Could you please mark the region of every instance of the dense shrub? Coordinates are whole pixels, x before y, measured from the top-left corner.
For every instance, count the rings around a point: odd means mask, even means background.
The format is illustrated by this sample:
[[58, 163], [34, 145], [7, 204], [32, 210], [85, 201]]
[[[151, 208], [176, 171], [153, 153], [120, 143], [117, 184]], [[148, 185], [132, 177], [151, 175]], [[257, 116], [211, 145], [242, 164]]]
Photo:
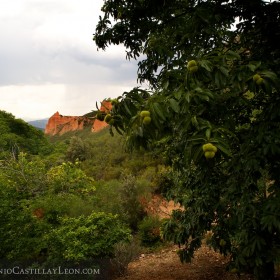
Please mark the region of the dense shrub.
[[158, 245], [163, 242], [162, 241], [161, 234], [160, 235], [161, 229], [160, 231], [161, 225], [161, 221], [159, 217], [153, 216], [147, 216], [140, 222], [139, 227], [139, 233], [141, 241], [142, 246], [153, 247]]
[[114, 256], [114, 245], [121, 241], [128, 241], [131, 237], [130, 230], [121, 223], [115, 215], [99, 212], [101, 213], [93, 213], [88, 216], [82, 216], [74, 218], [65, 217], [61, 219], [61, 226], [51, 231], [46, 237], [49, 250], [49, 257], [53, 259], [77, 261], [91, 259], [91, 258], [112, 257]]
[[140, 255], [141, 247], [138, 240], [134, 237], [131, 241], [127, 242], [122, 241], [115, 244], [114, 249], [114, 258], [111, 259], [111, 262], [113, 275], [122, 276], [126, 275], [128, 266], [128, 264], [134, 260]]

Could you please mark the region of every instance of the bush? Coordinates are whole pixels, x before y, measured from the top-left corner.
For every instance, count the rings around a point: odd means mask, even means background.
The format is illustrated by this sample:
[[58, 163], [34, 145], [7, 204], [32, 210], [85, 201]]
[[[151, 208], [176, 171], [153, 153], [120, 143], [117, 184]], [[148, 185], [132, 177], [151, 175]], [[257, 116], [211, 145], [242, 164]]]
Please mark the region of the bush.
[[160, 217], [152, 216], [146, 216], [139, 224], [139, 233], [142, 245], [148, 247], [154, 247], [159, 245], [162, 241], [161, 234], [160, 235], [161, 230], [160, 230], [162, 222], [159, 218]]
[[116, 215], [101, 212], [99, 213], [93, 213], [87, 217], [83, 216], [76, 218], [72, 218], [66, 217], [61, 219], [61, 226], [48, 234], [46, 238], [50, 249], [49, 258], [70, 261], [81, 261], [93, 258], [112, 257], [114, 256], [114, 245], [121, 241], [127, 241], [131, 238], [130, 230], [119, 221]]
[[146, 214], [144, 209], [140, 202], [140, 194], [141, 194], [139, 186], [137, 183], [136, 177], [135, 177], [131, 175], [128, 175], [123, 178], [123, 189], [122, 189], [120, 194], [121, 198], [121, 203], [123, 211], [125, 215], [125, 220], [133, 231], [136, 231], [138, 226], [139, 221], [140, 221], [144, 218]]
[[112, 271], [113, 275], [120, 276], [125, 276], [127, 272], [128, 264], [137, 258], [140, 254], [140, 250], [141, 248], [139, 242], [134, 238], [129, 242], [125, 242], [121, 241], [121, 242], [115, 244], [114, 249], [114, 257], [115, 258], [111, 259]]

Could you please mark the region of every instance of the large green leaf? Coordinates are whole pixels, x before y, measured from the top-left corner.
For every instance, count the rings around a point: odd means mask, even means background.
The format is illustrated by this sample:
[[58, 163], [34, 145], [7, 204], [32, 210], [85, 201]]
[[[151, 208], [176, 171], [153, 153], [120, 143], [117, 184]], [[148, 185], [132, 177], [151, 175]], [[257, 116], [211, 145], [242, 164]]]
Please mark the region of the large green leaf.
[[174, 99], [169, 99], [169, 101], [170, 105], [174, 112], [179, 113], [180, 109], [178, 102]]

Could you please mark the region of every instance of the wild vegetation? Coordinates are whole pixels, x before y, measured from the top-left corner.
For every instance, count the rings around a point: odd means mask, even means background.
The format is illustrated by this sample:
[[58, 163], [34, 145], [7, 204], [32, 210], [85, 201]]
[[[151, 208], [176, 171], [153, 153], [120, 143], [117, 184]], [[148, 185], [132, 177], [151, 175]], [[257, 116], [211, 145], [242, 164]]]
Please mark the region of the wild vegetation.
[[[88, 130], [69, 133], [60, 137], [46, 137], [41, 131], [36, 129], [6, 112], [1, 111], [0, 120], [1, 125], [0, 192], [0, 218], [1, 222], [0, 231], [1, 240], [0, 251], [0, 258], [9, 262], [9, 264], [28, 263], [30, 267], [44, 268], [53, 267], [69, 263], [82, 263], [97, 259], [111, 259], [111, 265], [106, 267], [105, 272], [111, 266], [116, 274], [124, 273], [128, 264], [138, 253], [142, 237], [138, 233], [146, 213], [144, 207], [140, 202], [142, 198], [150, 199], [151, 193], [157, 189], [157, 171], [161, 165], [161, 161], [150, 153], [140, 153], [130, 154], [121, 149], [122, 137], [118, 136], [112, 138], [107, 128], [98, 133], [93, 133]], [[1, 265], [5, 268], [6, 261]], [[150, 242], [152, 246], [157, 242]]]
[[279, 262], [280, 230], [279, 207], [280, 203], [279, 150], [280, 56], [278, 42], [280, 38], [280, 1], [249, 0], [165, 1], [166, 0], [142, 1], [105, 0], [93, 40], [99, 48], [105, 49], [111, 44], [124, 44], [128, 59], [144, 58], [138, 63], [138, 81], [150, 84], [148, 88], [135, 88], [117, 98], [110, 114], [111, 130], [126, 135], [128, 149], [157, 149], [170, 165], [169, 184], [164, 189], [165, 197], [181, 204], [182, 208], [173, 212], [172, 218], [165, 223], [163, 236], [181, 246], [179, 256], [182, 261], [190, 261], [207, 233], [209, 243], [214, 249], [231, 258], [229, 269], [235, 273], [250, 272], [258, 279], [274, 279], [275, 265]]
[[[149, 88], [135, 88], [112, 101], [113, 107], [107, 116], [101, 116], [111, 127], [96, 135], [85, 130], [80, 134], [74, 133], [49, 141], [42, 133], [6, 112], [0, 114], [1, 143], [0, 168], [1, 230], [0, 257], [11, 261], [30, 260], [33, 265], [45, 266], [57, 263], [62, 260], [80, 262], [87, 259], [119, 256], [126, 265], [128, 261], [123, 255], [134, 257], [129, 248], [135, 249], [136, 243], [132, 236], [138, 231], [143, 245], [157, 243], [160, 239], [152, 233], [159, 232], [165, 239], [179, 245], [178, 255], [182, 261], [190, 261], [206, 237], [209, 246], [230, 258], [229, 270], [238, 274], [249, 272], [259, 280], [275, 278], [275, 265], [279, 263], [280, 231], [280, 172], [279, 126], [280, 54], [278, 45], [280, 34], [280, 1], [248, 0], [167, 1], [163, 0], [148, 1], [144, 0], [104, 0], [101, 17], [95, 31], [94, 40], [98, 47], [104, 49], [110, 44], [125, 44], [127, 58], [144, 58], [139, 62], [138, 81], [149, 84]], [[165, 221], [160, 231], [157, 219], [145, 218], [145, 212], [139, 201], [140, 196], [149, 196], [152, 191], [160, 192], [168, 199], [173, 199], [183, 207], [173, 212], [171, 219]], [[120, 272], [125, 272], [125, 266], [115, 261], [115, 268]], [[133, 154], [126, 154], [120, 151], [120, 142]]]

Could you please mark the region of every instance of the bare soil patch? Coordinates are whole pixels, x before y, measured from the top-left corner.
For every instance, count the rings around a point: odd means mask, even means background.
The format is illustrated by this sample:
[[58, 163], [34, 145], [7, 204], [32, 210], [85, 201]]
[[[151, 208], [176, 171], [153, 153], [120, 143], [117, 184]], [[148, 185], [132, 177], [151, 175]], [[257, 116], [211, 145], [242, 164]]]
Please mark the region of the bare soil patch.
[[126, 276], [117, 278], [117, 280], [123, 280], [127, 279], [132, 280], [202, 280], [249, 280], [254, 279], [248, 275], [242, 275], [240, 279], [236, 274], [225, 271], [228, 259], [210, 249], [204, 245], [197, 251], [192, 263], [181, 263], [177, 254], [177, 247], [173, 246], [162, 250], [160, 252], [147, 254], [141, 257], [137, 260], [129, 264], [128, 268], [128, 272]]

